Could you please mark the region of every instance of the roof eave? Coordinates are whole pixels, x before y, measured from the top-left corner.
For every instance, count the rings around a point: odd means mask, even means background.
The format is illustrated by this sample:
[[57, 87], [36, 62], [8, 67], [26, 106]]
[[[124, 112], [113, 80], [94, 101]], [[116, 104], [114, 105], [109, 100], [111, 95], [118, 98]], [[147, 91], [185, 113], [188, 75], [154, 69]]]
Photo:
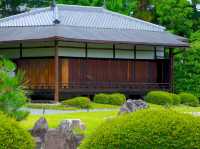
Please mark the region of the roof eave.
[[36, 39], [30, 39], [20, 40], [4, 41], [0, 41], [0, 43], [5, 43], [20, 42], [18, 43], [29, 41], [36, 41], [34, 42], [41, 41], [60, 41], [73, 42], [90, 43], [97, 43], [101, 44], [105, 43], [116, 44], [129, 44], [138, 45], [155, 46], [162, 46], [168, 48], [188, 48], [191, 46], [187, 43], [183, 44], [178, 44], [158, 43], [160, 44], [156, 43], [152, 43], [136, 42], [120, 41], [116, 41], [100, 40], [93, 40], [83, 39], [79, 39], [67, 38], [59, 36], [52, 36], [52, 37]]

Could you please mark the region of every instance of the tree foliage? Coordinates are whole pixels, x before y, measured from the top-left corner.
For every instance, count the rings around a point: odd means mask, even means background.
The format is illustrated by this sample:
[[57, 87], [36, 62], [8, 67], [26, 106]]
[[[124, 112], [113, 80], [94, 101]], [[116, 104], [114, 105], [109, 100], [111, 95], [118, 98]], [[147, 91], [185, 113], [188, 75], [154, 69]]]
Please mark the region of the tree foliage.
[[18, 120], [22, 120], [24, 118], [28, 115], [28, 112], [21, 110], [20, 108], [24, 106], [28, 100], [26, 96], [26, 91], [24, 90], [23, 81], [23, 75], [20, 73], [15, 74], [15, 66], [11, 61], [3, 59], [0, 59], [0, 111], [1, 111], [12, 117], [13, 117]]
[[169, 30], [177, 34], [182, 35], [187, 35], [187, 36], [192, 32], [193, 20], [192, 22], [193, 10], [191, 4], [186, 0], [153, 0], [153, 2], [152, 2], [155, 6], [155, 22], [156, 22], [164, 26]]
[[185, 91], [190, 92], [198, 96], [200, 96], [200, 31], [198, 31], [194, 33], [193, 32], [190, 38], [191, 48], [187, 49], [187, 51], [183, 53], [176, 56], [175, 63], [175, 83], [176, 91], [179, 92]]

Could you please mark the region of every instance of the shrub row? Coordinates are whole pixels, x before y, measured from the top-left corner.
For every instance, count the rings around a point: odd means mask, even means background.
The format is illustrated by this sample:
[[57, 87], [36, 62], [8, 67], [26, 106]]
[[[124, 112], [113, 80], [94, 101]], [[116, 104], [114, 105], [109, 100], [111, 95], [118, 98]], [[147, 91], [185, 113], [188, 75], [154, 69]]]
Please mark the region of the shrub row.
[[145, 101], [149, 102], [150, 103], [161, 105], [177, 105], [181, 103], [182, 104], [188, 105], [191, 106], [198, 106], [199, 102], [198, 98], [195, 96], [189, 93], [181, 93], [177, 95], [178, 94], [175, 94], [163, 91], [152, 91], [148, 93], [145, 97]]
[[168, 149], [178, 149], [183, 148], [187, 149], [194, 148], [199, 149], [200, 139], [200, 119], [191, 115], [187, 114], [178, 113], [174, 111], [170, 110], [156, 110], [149, 109], [145, 110], [141, 110], [134, 113], [116, 117], [116, 118], [108, 120], [102, 124], [94, 131], [92, 135], [85, 139], [83, 143], [81, 144], [80, 149], [116, 149], [114, 148], [123, 149], [148, 149], [152, 148], [163, 149], [161, 148]]
[[124, 94], [119, 93], [115, 93], [111, 94], [99, 93], [101, 94], [96, 94], [94, 97], [94, 102], [97, 103], [106, 104], [117, 105], [121, 105], [125, 102], [126, 98]]
[[76, 107], [81, 108], [86, 108], [86, 109], [90, 108], [90, 103], [91, 105], [90, 99], [87, 97], [74, 97], [76, 98], [69, 99], [62, 102], [63, 105], [68, 106]]

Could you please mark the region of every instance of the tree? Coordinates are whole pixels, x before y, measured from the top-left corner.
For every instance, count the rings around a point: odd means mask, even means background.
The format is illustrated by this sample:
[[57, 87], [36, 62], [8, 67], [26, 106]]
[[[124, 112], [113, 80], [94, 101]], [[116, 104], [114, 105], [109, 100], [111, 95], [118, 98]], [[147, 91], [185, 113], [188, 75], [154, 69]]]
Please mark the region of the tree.
[[192, 0], [191, 3], [192, 1], [192, 6], [194, 11], [193, 16], [193, 30], [195, 31], [200, 30], [200, 12], [196, 10], [198, 9], [196, 7], [199, 2], [200, 4], [200, 0]]
[[176, 56], [175, 65], [175, 86], [176, 92], [181, 92], [183, 91], [190, 92], [198, 96], [200, 96], [200, 53], [200, 30], [191, 35], [190, 40], [191, 44], [191, 48], [186, 52], [178, 55]]
[[150, 22], [152, 22], [154, 18], [154, 16], [153, 12], [154, 6], [152, 5], [151, 4], [149, 0], [140, 0], [138, 3], [136, 11], [134, 15], [134, 17], [136, 17], [143, 20]]
[[26, 93], [25, 88], [23, 84], [23, 75], [20, 73], [15, 74], [16, 67], [15, 66], [11, 61], [3, 59], [0, 59], [0, 111], [4, 112], [5, 113], [9, 116], [13, 117], [17, 120], [21, 120], [25, 118], [28, 114], [28, 112], [26, 111], [21, 110], [21, 108], [25, 105], [28, 100], [27, 96], [26, 98]]
[[186, 0], [152, 0], [152, 4], [155, 5], [155, 18], [154, 22], [162, 25], [166, 27], [168, 27], [166, 28], [174, 33], [184, 36], [189, 36], [192, 31], [193, 31], [192, 26], [193, 28], [193, 22], [192, 18], [193, 14], [193, 10], [191, 4]]

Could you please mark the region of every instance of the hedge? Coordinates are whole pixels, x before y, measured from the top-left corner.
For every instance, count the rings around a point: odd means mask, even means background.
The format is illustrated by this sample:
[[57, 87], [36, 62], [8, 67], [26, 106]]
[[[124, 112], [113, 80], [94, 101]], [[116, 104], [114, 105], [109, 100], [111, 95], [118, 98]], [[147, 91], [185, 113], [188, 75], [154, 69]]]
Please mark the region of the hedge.
[[68, 106], [76, 107], [81, 108], [90, 108], [90, 103], [91, 105], [90, 100], [88, 97], [74, 97], [76, 98], [68, 99], [62, 102], [63, 105]]
[[181, 103], [181, 99], [179, 95], [172, 93], [169, 94], [172, 96], [173, 101], [173, 105], [179, 105]]
[[148, 93], [145, 97], [145, 101], [149, 102], [150, 103], [161, 105], [172, 105], [173, 103], [173, 98], [168, 92], [162, 91], [152, 91]]
[[146, 110], [142, 110], [129, 114], [117, 117], [113, 119], [108, 120], [99, 126], [93, 133], [93, 134], [84, 140], [79, 149], [141, 149], [148, 149], [152, 148], [163, 149], [161, 148], [168, 149], [178, 149], [182, 148], [189, 149], [191, 148], [200, 149], [200, 119], [191, 115], [187, 114], [180, 113], [170, 110], [156, 110], [148, 109]]
[[106, 104], [117, 105], [121, 105], [125, 102], [126, 98], [124, 94], [118, 93], [109, 94], [99, 93], [101, 94], [96, 94], [94, 97], [94, 102], [97, 103]]
[[1, 113], [0, 114], [0, 121], [1, 119], [0, 126], [0, 149], [33, 149], [35, 148], [35, 144], [32, 137], [31, 136], [28, 132], [28, 131], [24, 129], [19, 126], [18, 122], [17, 122], [13, 119], [9, 118], [5, 115]]
[[186, 105], [193, 106], [198, 106], [199, 105], [199, 101], [197, 97], [192, 94], [188, 93], [181, 93], [179, 94], [181, 101], [181, 103]]

